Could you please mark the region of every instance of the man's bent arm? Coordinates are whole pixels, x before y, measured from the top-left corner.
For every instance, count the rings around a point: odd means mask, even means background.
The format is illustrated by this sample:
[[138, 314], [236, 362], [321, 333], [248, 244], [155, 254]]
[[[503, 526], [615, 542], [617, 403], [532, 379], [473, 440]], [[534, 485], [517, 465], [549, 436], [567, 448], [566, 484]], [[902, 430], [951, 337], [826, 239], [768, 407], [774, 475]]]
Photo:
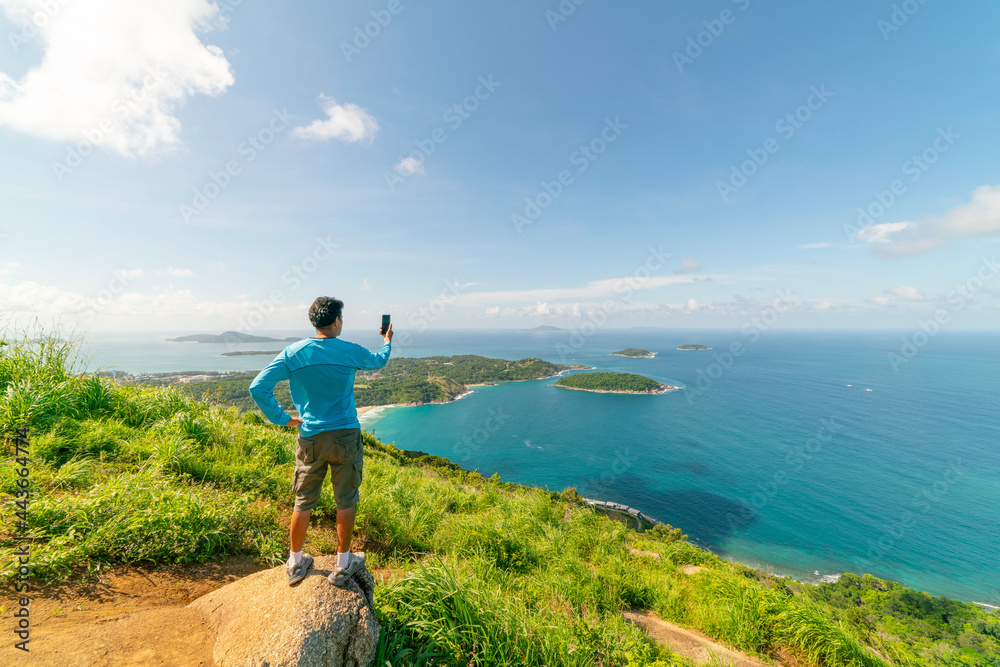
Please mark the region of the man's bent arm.
[[383, 368], [387, 363], [389, 359], [391, 351], [391, 341], [386, 341], [378, 353], [369, 353], [364, 347], [359, 346], [354, 360], [358, 369], [365, 370], [375, 370]]
[[284, 352], [277, 357], [255, 377], [250, 386], [249, 392], [255, 402], [268, 420], [277, 425], [284, 426], [291, 420], [291, 416], [281, 406], [275, 399], [273, 391], [276, 384], [281, 381], [289, 379], [288, 369], [284, 361]]

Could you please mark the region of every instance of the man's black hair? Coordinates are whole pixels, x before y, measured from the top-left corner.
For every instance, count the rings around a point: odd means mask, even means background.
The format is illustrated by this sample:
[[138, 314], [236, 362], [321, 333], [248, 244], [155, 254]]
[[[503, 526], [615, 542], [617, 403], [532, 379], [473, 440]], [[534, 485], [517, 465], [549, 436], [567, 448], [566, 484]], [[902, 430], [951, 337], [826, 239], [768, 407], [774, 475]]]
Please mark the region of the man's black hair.
[[318, 329], [327, 327], [333, 325], [335, 320], [341, 317], [344, 304], [342, 301], [331, 297], [321, 296], [314, 301], [309, 310], [309, 319], [311, 324]]

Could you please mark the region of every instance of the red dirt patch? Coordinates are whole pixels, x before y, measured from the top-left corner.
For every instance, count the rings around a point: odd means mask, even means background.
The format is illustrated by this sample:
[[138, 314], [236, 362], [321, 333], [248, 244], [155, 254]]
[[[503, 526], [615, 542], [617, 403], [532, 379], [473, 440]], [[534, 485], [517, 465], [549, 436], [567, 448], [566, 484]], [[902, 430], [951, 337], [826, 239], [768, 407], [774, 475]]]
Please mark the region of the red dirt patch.
[[[145, 568], [125, 568], [103, 575], [103, 581], [90, 580], [53, 586], [34, 592], [30, 606], [31, 634], [28, 653], [15, 649], [12, 641], [0, 644], [0, 665], [103, 666], [211, 667], [212, 638], [200, 614], [184, 608], [187, 604], [214, 589], [266, 568], [246, 558], [231, 558], [226, 561]], [[8, 590], [0, 602], [8, 611], [16, 605]]]

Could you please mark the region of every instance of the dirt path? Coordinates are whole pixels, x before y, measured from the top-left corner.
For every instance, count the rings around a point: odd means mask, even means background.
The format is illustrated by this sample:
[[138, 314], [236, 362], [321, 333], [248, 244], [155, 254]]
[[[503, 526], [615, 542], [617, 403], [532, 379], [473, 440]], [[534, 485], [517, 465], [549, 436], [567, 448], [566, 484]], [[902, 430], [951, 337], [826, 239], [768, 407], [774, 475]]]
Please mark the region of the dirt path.
[[[212, 651], [215, 639], [201, 613], [186, 607], [194, 600], [222, 586], [267, 568], [248, 559], [234, 557], [220, 563], [191, 564], [147, 569], [125, 569], [103, 576], [103, 583], [92, 579], [85, 582], [51, 587], [37, 593], [30, 605], [30, 653], [14, 649], [14, 640], [0, 643], [0, 666], [84, 667], [213, 667]], [[6, 619], [0, 628], [5, 636], [12, 628], [10, 614], [17, 602], [8, 593], [0, 597], [0, 616]], [[387, 581], [402, 575], [402, 570], [373, 569], [372, 574]]]
[[[767, 667], [767, 663], [762, 662], [758, 659], [728, 648], [696, 630], [688, 629], [660, 619], [648, 612], [623, 612], [623, 616], [640, 627], [651, 637], [681, 656], [690, 659], [697, 665], [709, 664], [713, 653], [725, 665], [732, 667]], [[785, 665], [780, 661], [777, 665]]]
[[[106, 575], [102, 584], [93, 580], [80, 584], [57, 586], [38, 592], [30, 604], [31, 633], [28, 653], [13, 648], [13, 642], [4, 641], [0, 648], [0, 665], [31, 665], [61, 667], [211, 667], [212, 638], [199, 613], [185, 608], [193, 600], [219, 587], [265, 568], [247, 559], [231, 558], [224, 562], [165, 567], [153, 570], [129, 569]], [[14, 606], [12, 598], [4, 597], [0, 604], [8, 610]]]

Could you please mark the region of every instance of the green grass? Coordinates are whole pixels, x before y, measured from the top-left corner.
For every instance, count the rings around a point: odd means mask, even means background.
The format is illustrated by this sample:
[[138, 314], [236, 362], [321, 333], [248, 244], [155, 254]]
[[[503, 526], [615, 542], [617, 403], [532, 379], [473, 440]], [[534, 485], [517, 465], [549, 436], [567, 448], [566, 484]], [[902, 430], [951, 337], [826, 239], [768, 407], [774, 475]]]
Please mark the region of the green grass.
[[[382, 628], [378, 665], [608, 665], [665, 667], [684, 663], [620, 617], [624, 609], [641, 609], [703, 632], [728, 645], [766, 659], [784, 651], [807, 665], [876, 667], [889, 664], [994, 665], [1000, 620], [954, 600], [946, 611], [963, 626], [953, 629], [917, 597], [902, 615], [899, 596], [879, 602], [876, 580], [842, 590], [793, 584], [720, 559], [688, 542], [679, 530], [665, 527], [639, 533], [594, 511], [571, 489], [559, 494], [457, 469], [443, 459], [406, 453], [365, 434], [366, 464], [356, 535], [373, 571], [384, 568], [397, 574], [376, 588], [376, 605]], [[263, 422], [259, 415], [189, 397], [173, 388], [125, 386], [74, 371], [72, 349], [57, 342], [22, 343], [8, 333], [0, 347], [0, 430], [30, 427], [33, 494], [28, 517], [34, 575], [41, 585], [90, 576], [120, 565], [197, 562], [240, 554], [273, 566], [285, 559], [295, 433]], [[9, 450], [0, 463], [1, 492], [0, 577], [8, 585], [14, 577], [17, 472]], [[322, 492], [305, 549], [318, 553], [330, 552], [335, 504], [329, 485]], [[630, 555], [626, 546], [659, 554], [661, 559]], [[877, 603], [878, 619], [856, 611]], [[683, 574], [685, 564], [705, 567], [698, 575]]]

